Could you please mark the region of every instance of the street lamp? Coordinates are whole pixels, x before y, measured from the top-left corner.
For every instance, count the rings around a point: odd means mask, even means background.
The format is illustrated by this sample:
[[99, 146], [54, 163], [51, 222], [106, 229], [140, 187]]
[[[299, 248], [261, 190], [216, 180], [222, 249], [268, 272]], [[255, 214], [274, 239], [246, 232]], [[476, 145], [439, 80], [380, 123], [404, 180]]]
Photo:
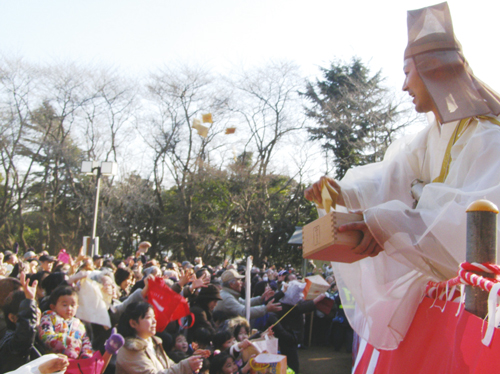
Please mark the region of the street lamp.
[[93, 227], [91, 239], [92, 248], [91, 253], [91, 257], [99, 253], [99, 242], [98, 237], [96, 237], [97, 220], [98, 214], [98, 209], [100, 190], [100, 182], [101, 176], [111, 176], [117, 174], [117, 163], [113, 162], [85, 161], [83, 161], [81, 170], [88, 175], [96, 175], [96, 194], [94, 210]]

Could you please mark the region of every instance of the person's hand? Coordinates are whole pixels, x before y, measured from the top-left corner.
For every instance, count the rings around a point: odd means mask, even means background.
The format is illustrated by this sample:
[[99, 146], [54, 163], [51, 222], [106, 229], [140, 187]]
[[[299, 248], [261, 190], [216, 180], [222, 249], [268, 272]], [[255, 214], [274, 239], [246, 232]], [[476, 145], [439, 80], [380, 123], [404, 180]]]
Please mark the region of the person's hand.
[[39, 372], [42, 374], [57, 373], [55, 372], [65, 371], [69, 365], [69, 362], [67, 356], [58, 353], [58, 357], [50, 360], [42, 364], [38, 367]]
[[380, 253], [383, 249], [374, 238], [371, 233], [365, 221], [357, 221], [342, 225], [338, 229], [339, 232], [355, 231], [355, 230], [363, 232], [363, 237], [359, 245], [352, 249], [354, 253], [362, 255], [367, 255], [371, 257], [374, 257]]
[[2, 252], [0, 252], [0, 265], [3, 261], [4, 257], [4, 253]]
[[202, 368], [203, 362], [203, 361], [202, 357], [193, 355], [187, 359], [189, 362], [189, 364], [191, 369], [194, 373], [198, 373], [201, 368]]
[[346, 206], [341, 193], [341, 188], [339, 184], [334, 180], [326, 176], [322, 176], [320, 180], [316, 182], [311, 186], [307, 188], [304, 192], [304, 197], [308, 200], [314, 202], [322, 203], [321, 188], [322, 181], [324, 180], [328, 183], [337, 191], [338, 195], [337, 200], [338, 205]]
[[262, 293], [262, 298], [263, 300], [267, 300], [272, 297], [273, 297], [275, 293], [274, 290], [271, 289], [273, 288], [267, 287], [266, 288], [263, 294]]
[[145, 278], [144, 279], [144, 283], [145, 285], [141, 292], [143, 298], [146, 298], [147, 292], [148, 294], [149, 286], [149, 282], [150, 280], [154, 280], [155, 277], [151, 274], [150, 274]]
[[209, 358], [211, 354], [210, 350], [206, 349], [196, 349], [193, 354], [194, 355], [199, 356], [205, 358]]
[[191, 286], [192, 290], [194, 290], [203, 287], [207, 287], [210, 282], [210, 280], [206, 272], [200, 278], [196, 278], [196, 275], [193, 274], [192, 278], [191, 276]]
[[272, 326], [271, 326], [262, 333], [261, 336], [266, 336], [266, 334], [269, 338], [274, 337], [274, 331], [272, 330]]
[[253, 345], [248, 339], [244, 339], [242, 342], [238, 343], [238, 348], [241, 350], [245, 349]]
[[250, 367], [251, 361], [257, 356], [254, 354], [252, 355], [251, 355], [248, 361], [241, 369], [241, 373], [244, 374], [249, 373], [251, 370], [251, 365]]
[[26, 299], [33, 300], [35, 301], [38, 282], [37, 280], [33, 281], [32, 286], [29, 286], [29, 282], [26, 278], [26, 274], [22, 271], [20, 274], [20, 282], [24, 292]]
[[114, 327], [111, 332], [111, 333], [110, 337], [106, 340], [105, 345], [105, 351], [111, 354], [114, 354], [123, 346], [125, 341], [122, 335], [117, 333], [117, 329], [118, 328]]
[[191, 269], [186, 269], [188, 270], [179, 270], [181, 271], [179, 279], [179, 282], [178, 282], [181, 287], [181, 288], [187, 284], [188, 284], [191, 279], [193, 272]]
[[70, 284], [76, 283], [78, 281], [89, 276], [89, 272], [84, 270], [81, 271], [69, 277], [68, 281], [66, 281]]
[[266, 306], [266, 311], [269, 312], [277, 312], [282, 310], [281, 304], [279, 303], [275, 303], [269, 302]]

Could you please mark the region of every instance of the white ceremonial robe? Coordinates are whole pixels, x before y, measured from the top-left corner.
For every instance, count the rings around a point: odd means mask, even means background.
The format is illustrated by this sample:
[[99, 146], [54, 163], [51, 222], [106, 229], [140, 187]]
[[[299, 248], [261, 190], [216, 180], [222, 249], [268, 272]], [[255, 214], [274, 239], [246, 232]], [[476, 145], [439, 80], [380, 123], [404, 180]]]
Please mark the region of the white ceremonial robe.
[[[451, 149], [452, 161], [444, 183], [429, 183], [439, 175], [447, 145], [458, 122], [439, 125], [431, 114], [428, 126], [410, 139], [401, 139], [390, 146], [382, 162], [358, 167], [349, 171], [340, 183], [344, 200], [349, 210], [364, 210], [364, 218], [373, 236], [384, 249], [379, 255], [350, 264], [332, 263], [346, 314], [353, 329], [377, 349], [395, 349], [405, 336], [424, 293], [427, 282], [445, 280], [456, 276], [459, 263], [465, 260], [466, 236], [466, 208], [474, 200], [485, 198], [500, 206], [500, 126], [479, 118], [471, 122]], [[410, 185], [417, 178], [427, 183], [416, 208], [412, 209], [413, 199], [410, 193]]]

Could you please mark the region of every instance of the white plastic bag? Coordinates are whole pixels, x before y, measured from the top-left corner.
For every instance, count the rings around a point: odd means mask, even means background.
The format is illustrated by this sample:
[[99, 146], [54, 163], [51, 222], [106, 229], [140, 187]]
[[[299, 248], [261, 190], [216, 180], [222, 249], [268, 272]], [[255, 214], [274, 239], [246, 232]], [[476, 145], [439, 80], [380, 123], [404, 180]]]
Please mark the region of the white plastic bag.
[[86, 322], [102, 325], [109, 328], [111, 327], [111, 323], [106, 304], [103, 297], [101, 285], [98, 282], [85, 278], [80, 281], [80, 288], [78, 292], [79, 302], [78, 311], [77, 309], [76, 317]]

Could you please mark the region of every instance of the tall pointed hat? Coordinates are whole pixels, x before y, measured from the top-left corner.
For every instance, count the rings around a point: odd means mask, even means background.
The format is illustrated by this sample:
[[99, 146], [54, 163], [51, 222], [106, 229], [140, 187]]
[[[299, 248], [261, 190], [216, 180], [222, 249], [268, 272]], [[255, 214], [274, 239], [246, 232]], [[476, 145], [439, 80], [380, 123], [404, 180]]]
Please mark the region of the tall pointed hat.
[[442, 123], [480, 115], [500, 115], [500, 95], [474, 76], [472, 70], [463, 56], [461, 45], [455, 37], [448, 4], [444, 3], [416, 10], [408, 11], [408, 43], [404, 55], [405, 59], [413, 58], [417, 70], [431, 96], [438, 111]]

